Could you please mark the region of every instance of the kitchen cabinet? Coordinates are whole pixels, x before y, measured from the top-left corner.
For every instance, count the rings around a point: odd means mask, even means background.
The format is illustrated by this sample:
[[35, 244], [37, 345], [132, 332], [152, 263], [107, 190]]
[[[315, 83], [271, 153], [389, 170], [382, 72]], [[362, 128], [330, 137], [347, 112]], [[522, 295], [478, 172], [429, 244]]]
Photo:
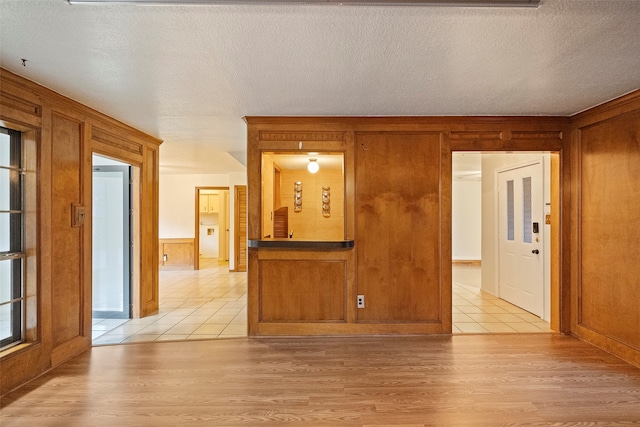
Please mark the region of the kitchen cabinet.
[[219, 213], [219, 194], [200, 194], [199, 199], [199, 207], [200, 213]]

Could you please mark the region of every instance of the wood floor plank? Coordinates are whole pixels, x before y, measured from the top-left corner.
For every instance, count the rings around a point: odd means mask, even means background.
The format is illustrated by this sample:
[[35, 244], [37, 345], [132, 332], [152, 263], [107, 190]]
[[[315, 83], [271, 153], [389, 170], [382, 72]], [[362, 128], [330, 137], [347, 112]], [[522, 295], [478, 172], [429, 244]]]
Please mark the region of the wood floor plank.
[[406, 426], [591, 425], [595, 426], [640, 425], [640, 370], [588, 344], [571, 337], [551, 334], [507, 335], [466, 335], [439, 337], [360, 337], [283, 339], [233, 339], [208, 341], [165, 342], [96, 347], [0, 399], [0, 426], [166, 426], [189, 425], [218, 426], [291, 425]]

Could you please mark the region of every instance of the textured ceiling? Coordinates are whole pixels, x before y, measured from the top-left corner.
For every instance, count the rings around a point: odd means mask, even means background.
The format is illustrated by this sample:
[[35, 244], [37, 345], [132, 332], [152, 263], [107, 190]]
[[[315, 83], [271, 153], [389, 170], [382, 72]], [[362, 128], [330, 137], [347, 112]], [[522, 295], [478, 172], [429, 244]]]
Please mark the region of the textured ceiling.
[[[569, 115], [640, 88], [640, 0], [545, 0], [538, 9], [336, 6], [157, 6], [113, 5], [71, 6], [64, 0], [0, 0], [0, 65], [165, 140], [160, 153], [163, 172], [224, 173], [245, 170], [236, 159], [245, 151], [246, 131], [242, 116], [274, 115]], [[28, 59], [24, 68], [20, 58]]]

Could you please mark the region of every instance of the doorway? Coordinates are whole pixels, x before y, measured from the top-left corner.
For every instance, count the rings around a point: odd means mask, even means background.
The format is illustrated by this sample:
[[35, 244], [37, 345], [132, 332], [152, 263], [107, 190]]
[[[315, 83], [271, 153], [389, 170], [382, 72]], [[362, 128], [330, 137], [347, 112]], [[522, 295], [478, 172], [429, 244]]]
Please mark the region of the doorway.
[[[546, 152], [454, 152], [452, 156], [452, 217], [453, 311], [454, 333], [461, 331], [456, 328], [456, 318], [479, 323], [475, 325], [466, 324], [470, 330], [461, 332], [515, 332], [536, 332], [558, 330], [559, 307], [552, 293], [557, 292], [559, 279], [552, 274], [554, 267], [557, 275], [557, 255], [551, 255], [552, 249], [560, 243], [551, 244], [552, 240], [557, 239], [558, 221], [553, 229], [556, 235], [552, 236], [549, 218], [551, 213], [558, 214], [559, 208], [558, 154]], [[523, 274], [522, 269], [500, 257], [500, 233], [507, 229], [498, 222], [506, 216], [506, 190], [499, 191], [500, 172], [504, 172], [502, 181], [522, 181], [523, 176], [516, 179], [506, 179], [508, 172], [535, 163], [542, 169], [542, 178], [534, 180], [543, 189], [538, 201], [531, 201], [536, 207], [535, 214], [528, 216], [530, 212], [524, 212], [522, 196], [512, 202], [519, 210], [517, 220], [520, 225], [515, 231], [524, 239], [533, 241], [522, 245], [520, 251], [527, 249], [528, 253], [520, 256], [532, 259], [538, 269], [536, 275]], [[522, 291], [518, 301], [510, 296], [505, 282], [504, 267], [510, 268], [512, 278], [526, 278], [530, 282], [519, 285]], [[531, 325], [509, 325], [509, 319], [519, 322], [526, 319]], [[457, 305], [475, 312], [460, 316]], [[504, 325], [483, 322], [497, 322], [496, 318], [503, 321]], [[461, 294], [455, 289], [462, 284]], [[524, 221], [529, 223], [525, 233]], [[471, 300], [479, 301], [472, 307]], [[526, 292], [533, 294], [525, 297]]]
[[194, 269], [199, 271], [201, 260], [215, 260], [219, 262], [228, 262], [230, 250], [229, 197], [229, 187], [197, 187], [195, 197], [196, 203], [194, 251], [195, 252], [194, 263]]
[[128, 319], [132, 317], [132, 252], [133, 246], [131, 185], [132, 187], [132, 166], [98, 156], [93, 156], [92, 189], [92, 311], [94, 319]]

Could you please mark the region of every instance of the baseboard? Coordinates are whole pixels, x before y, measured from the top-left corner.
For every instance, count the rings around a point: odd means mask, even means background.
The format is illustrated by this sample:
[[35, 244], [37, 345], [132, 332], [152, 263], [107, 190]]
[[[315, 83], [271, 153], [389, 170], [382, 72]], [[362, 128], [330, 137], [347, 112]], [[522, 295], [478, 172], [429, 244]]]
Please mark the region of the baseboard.
[[481, 266], [481, 260], [452, 260], [452, 264], [455, 265], [462, 265], [477, 266]]

